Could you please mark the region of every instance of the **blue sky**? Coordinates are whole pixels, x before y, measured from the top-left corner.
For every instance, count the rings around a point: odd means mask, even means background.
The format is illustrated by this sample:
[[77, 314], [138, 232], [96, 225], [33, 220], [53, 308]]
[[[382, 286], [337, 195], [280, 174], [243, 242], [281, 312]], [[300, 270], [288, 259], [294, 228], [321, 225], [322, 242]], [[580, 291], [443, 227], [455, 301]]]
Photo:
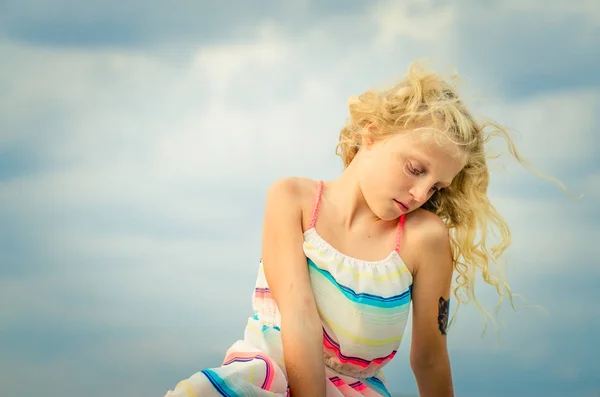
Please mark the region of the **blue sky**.
[[[559, 188], [528, 173], [508, 158], [492, 163], [491, 199], [512, 226], [514, 244], [507, 255], [508, 277], [515, 291], [548, 312], [520, 305], [516, 314], [505, 305], [499, 317], [499, 334], [491, 327], [483, 339], [481, 316], [473, 306], [463, 307], [448, 338], [458, 396], [597, 396], [600, 390], [597, 336], [600, 332], [599, 252], [600, 230], [600, 140], [597, 130], [600, 118], [600, 6], [594, 1], [553, 2], [398, 1], [329, 1], [326, 6], [313, 1], [203, 2], [90, 2], [40, 1], [0, 3], [0, 361], [0, 381], [5, 395], [162, 396], [165, 391], [202, 368], [219, 365], [228, 346], [243, 335], [260, 253], [260, 233], [265, 189], [275, 178], [291, 174], [331, 180], [341, 171], [341, 162], [334, 155], [337, 134], [346, 117], [347, 97], [401, 78], [411, 61], [430, 57], [433, 69], [450, 73], [454, 67], [463, 77], [463, 94], [478, 116], [490, 117], [509, 127], [522, 153], [543, 172], [560, 178], [572, 192], [586, 194], [580, 202], [569, 199]], [[409, 395], [417, 391], [408, 363], [409, 332], [396, 359], [386, 371], [392, 391]], [[493, 291], [479, 284], [480, 299], [492, 310], [496, 302]]]

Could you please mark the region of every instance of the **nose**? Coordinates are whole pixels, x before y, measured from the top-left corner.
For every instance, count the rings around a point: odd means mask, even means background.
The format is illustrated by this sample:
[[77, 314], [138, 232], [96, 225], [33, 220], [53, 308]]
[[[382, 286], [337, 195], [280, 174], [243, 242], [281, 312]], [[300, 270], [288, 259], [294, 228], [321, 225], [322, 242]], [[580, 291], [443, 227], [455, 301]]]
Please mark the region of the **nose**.
[[427, 200], [428, 196], [429, 190], [424, 184], [419, 185], [421, 186], [417, 185], [413, 186], [409, 191], [409, 192], [415, 201], [422, 204], [423, 203]]

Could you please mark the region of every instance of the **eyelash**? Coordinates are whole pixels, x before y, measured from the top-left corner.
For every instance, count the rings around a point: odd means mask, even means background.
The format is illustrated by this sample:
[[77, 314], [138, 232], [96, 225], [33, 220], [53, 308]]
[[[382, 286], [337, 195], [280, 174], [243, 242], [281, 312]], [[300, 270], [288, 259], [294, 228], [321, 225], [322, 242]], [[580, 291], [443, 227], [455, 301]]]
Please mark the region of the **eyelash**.
[[[413, 167], [413, 165], [409, 163], [408, 165], [409, 171], [412, 175], [417, 176], [419, 176], [426, 172]], [[435, 186], [432, 186], [432, 190], [436, 191], [434, 192], [439, 192], [441, 189]]]

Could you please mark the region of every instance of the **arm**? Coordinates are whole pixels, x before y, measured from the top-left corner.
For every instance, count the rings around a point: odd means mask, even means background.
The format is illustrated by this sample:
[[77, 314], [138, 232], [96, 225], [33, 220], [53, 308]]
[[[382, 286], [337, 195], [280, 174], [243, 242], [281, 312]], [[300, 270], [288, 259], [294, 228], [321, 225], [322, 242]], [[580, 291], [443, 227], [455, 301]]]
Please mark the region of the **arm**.
[[432, 214], [424, 219], [423, 225], [415, 239], [419, 240], [415, 246], [422, 247], [419, 251], [413, 286], [413, 325], [410, 358], [411, 367], [416, 379], [421, 397], [454, 397], [450, 364], [446, 336], [448, 313], [448, 306], [453, 268], [449, 237], [447, 229], [441, 220], [436, 216]]
[[323, 342], [322, 325], [316, 306], [310, 282], [306, 257], [303, 251], [302, 210], [299, 201], [299, 189], [293, 178], [280, 179], [272, 185], [267, 193], [263, 235], [262, 255], [265, 277], [281, 315], [281, 330], [285, 363], [289, 387], [294, 397], [324, 397], [326, 383], [323, 356]]

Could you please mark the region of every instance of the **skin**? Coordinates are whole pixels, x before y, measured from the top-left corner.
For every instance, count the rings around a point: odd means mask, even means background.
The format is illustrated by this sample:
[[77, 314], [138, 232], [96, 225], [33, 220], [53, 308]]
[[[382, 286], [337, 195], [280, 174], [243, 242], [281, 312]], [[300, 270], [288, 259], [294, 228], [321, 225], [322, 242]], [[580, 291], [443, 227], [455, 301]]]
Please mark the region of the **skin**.
[[[413, 327], [410, 362], [422, 397], [454, 396], [451, 371], [446, 342], [446, 323], [453, 266], [448, 231], [438, 216], [420, 208], [438, 189], [448, 185], [464, 166], [465, 159], [452, 143], [441, 140], [441, 144], [418, 131], [402, 131], [385, 140], [364, 140], [357, 155], [338, 179], [324, 183], [317, 230], [323, 238], [346, 255], [365, 260], [384, 259], [394, 247], [398, 218], [407, 212], [400, 247], [400, 254], [413, 276]], [[317, 182], [302, 178], [284, 178], [273, 185], [268, 193], [263, 234], [263, 261], [267, 279], [282, 316], [282, 335], [288, 380], [293, 397], [312, 396], [325, 396], [325, 386], [321, 326], [311, 288], [302, 247], [303, 233], [310, 226]], [[409, 207], [408, 211], [402, 210], [394, 200], [401, 201]]]
[[325, 371], [323, 356], [322, 328], [310, 282], [306, 261], [302, 247], [303, 241], [302, 226], [304, 215], [303, 207], [308, 190], [305, 184], [294, 178], [287, 178], [276, 181], [267, 191], [265, 215], [263, 226], [262, 260], [266, 279], [281, 316], [281, 333], [288, 384], [293, 397], [324, 397], [326, 392]]

